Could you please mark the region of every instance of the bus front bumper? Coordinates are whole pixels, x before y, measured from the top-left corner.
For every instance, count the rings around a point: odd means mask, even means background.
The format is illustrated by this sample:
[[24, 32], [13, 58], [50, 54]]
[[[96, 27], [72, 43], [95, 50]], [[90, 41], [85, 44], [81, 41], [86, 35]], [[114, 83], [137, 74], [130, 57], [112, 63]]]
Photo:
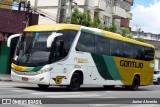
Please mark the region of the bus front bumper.
[[11, 77], [13, 81], [21, 82], [25, 82], [37, 84], [42, 84], [49, 85], [50, 83], [50, 72], [41, 73], [41, 74], [32, 75], [28, 75], [24, 73], [25, 74], [20, 73], [22, 74], [18, 74], [13, 71], [11, 71]]

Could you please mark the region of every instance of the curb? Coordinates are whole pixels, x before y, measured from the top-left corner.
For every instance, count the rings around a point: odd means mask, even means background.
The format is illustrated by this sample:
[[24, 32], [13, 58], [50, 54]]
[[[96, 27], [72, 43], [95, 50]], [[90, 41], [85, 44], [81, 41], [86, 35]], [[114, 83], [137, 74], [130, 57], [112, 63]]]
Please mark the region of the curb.
[[0, 81], [7, 82], [11, 82], [13, 80], [9, 79], [4, 79], [0, 78]]

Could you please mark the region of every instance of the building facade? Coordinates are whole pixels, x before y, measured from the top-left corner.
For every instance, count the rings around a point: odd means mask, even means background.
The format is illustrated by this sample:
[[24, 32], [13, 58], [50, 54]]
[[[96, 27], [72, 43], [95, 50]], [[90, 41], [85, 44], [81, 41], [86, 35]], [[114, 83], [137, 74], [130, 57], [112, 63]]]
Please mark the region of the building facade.
[[[73, 11], [74, 7], [78, 7], [80, 11], [90, 10], [92, 18], [99, 17], [99, 18], [101, 21], [101, 26], [110, 26], [114, 23], [115, 23], [119, 32], [123, 30], [121, 29], [128, 28], [129, 28], [129, 23], [132, 18], [132, 14], [130, 13], [131, 7], [133, 4], [133, 0], [73, 0], [72, 5], [72, 9]], [[68, 9], [68, 1], [70, 0], [27, 0], [31, 2], [31, 5], [35, 13], [36, 12], [37, 12], [41, 14], [39, 17], [39, 24], [44, 24], [59, 23], [63, 22], [67, 15], [69, 14]], [[17, 2], [23, 1], [25, 0], [17, 0]]]

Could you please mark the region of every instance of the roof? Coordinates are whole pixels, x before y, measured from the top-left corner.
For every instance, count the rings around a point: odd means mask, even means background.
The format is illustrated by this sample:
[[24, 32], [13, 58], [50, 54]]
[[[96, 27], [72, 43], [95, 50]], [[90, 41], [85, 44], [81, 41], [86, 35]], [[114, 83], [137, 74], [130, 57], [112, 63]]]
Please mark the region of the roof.
[[81, 25], [80, 27], [80, 25], [68, 24], [42, 24], [40, 25], [36, 25], [25, 28], [24, 31], [49, 31], [58, 30], [69, 29], [76, 30], [80, 30]]
[[36, 25], [25, 28], [24, 31], [35, 31], [33, 32], [40, 31], [46, 31], [61, 30], [65, 29], [80, 30], [81, 28], [83, 29], [94, 32], [95, 34], [99, 34], [109, 38], [112, 38], [123, 41], [136, 44], [140, 45], [154, 48], [154, 46], [150, 44], [145, 43], [132, 39], [124, 37], [122, 35], [115, 33], [114, 33], [107, 31], [102, 30], [95, 28], [85, 27], [80, 25], [68, 24], [44, 24], [40, 25]]

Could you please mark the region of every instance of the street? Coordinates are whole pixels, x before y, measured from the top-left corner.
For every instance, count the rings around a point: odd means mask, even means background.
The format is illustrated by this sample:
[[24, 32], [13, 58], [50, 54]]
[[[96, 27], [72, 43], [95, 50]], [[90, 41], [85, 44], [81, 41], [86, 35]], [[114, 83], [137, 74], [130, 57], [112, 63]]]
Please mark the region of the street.
[[[66, 90], [66, 88], [62, 87], [60, 87], [52, 86], [45, 90], [41, 90], [36, 84], [20, 83], [14, 82], [0, 82], [0, 98], [160, 98], [160, 86], [158, 85], [153, 85], [140, 87], [138, 91], [133, 91], [125, 90], [125, 89], [121, 87], [117, 87], [113, 89], [109, 90], [105, 89], [101, 86], [82, 86], [81, 90], [77, 92], [71, 92]], [[104, 107], [107, 105], [111, 105], [109, 104], [85, 104], [83, 105], [77, 104], [78, 107], [97, 107], [101, 106]], [[122, 104], [118, 106], [128, 106], [130, 106], [126, 104]], [[35, 105], [33, 106], [39, 107], [43, 107], [43, 105]], [[153, 105], [151, 104], [147, 105], [146, 103], [146, 107], [149, 107]], [[61, 105], [55, 104], [59, 107], [64, 106], [63, 104]], [[69, 107], [75, 106], [73, 105], [67, 104], [68, 106]], [[137, 105], [138, 104], [132, 104], [133, 107]], [[155, 105], [153, 104], [154, 107], [158, 106], [160, 105]], [[112, 106], [117, 106], [116, 104], [114, 105], [112, 103]], [[24, 107], [25, 107], [29, 105], [24, 105]], [[46, 105], [49, 107], [52, 105]], [[15, 105], [16, 107], [18, 106], [16, 105]]]

